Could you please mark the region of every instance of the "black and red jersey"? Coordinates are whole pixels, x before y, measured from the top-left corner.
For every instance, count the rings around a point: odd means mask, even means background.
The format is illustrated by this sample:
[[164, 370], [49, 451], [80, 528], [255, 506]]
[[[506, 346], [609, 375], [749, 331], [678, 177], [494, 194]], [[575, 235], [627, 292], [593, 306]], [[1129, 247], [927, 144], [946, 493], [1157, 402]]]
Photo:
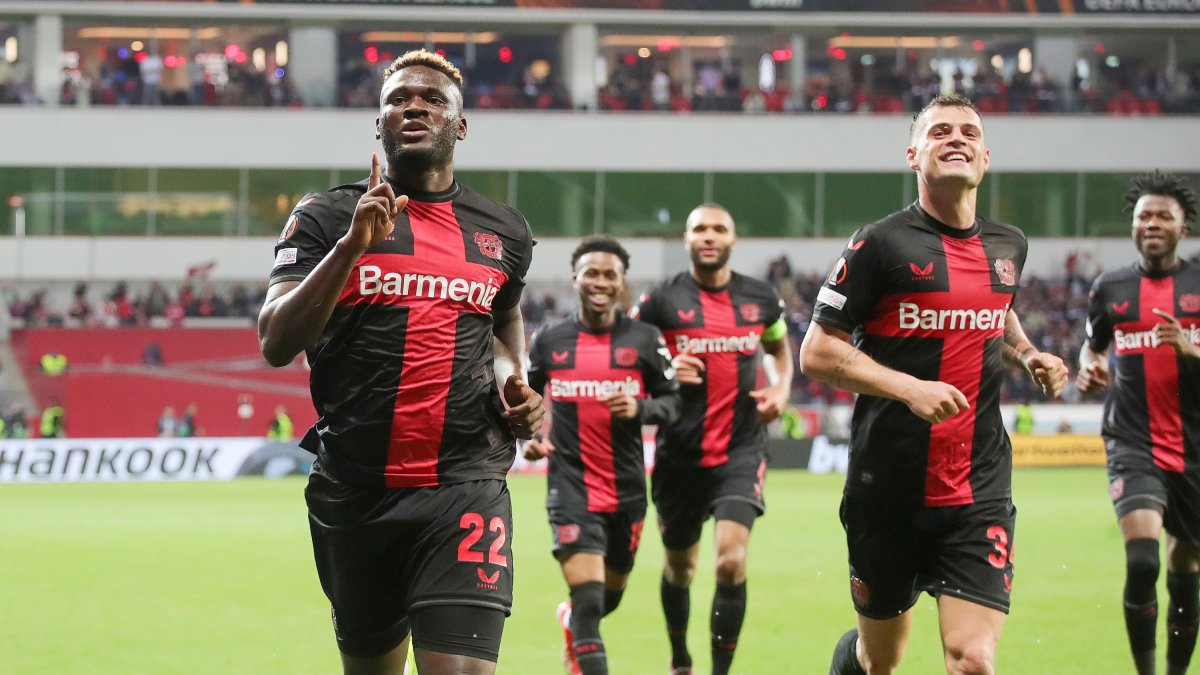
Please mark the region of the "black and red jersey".
[[1158, 343], [1153, 333], [1155, 325], [1164, 321], [1152, 312], [1155, 308], [1176, 316], [1194, 344], [1200, 344], [1200, 267], [1180, 259], [1176, 267], [1164, 274], [1149, 274], [1137, 264], [1104, 273], [1095, 280], [1090, 293], [1087, 330], [1088, 344], [1095, 353], [1102, 353], [1113, 347], [1116, 365], [1111, 375], [1110, 392], [1105, 403], [1102, 431], [1104, 438], [1117, 441], [1113, 447], [1151, 454], [1156, 465], [1167, 471], [1180, 472], [1197, 469], [1200, 438], [1200, 361], [1179, 356], [1170, 345]]
[[[441, 193], [410, 192], [393, 183], [397, 195], [407, 194], [411, 201], [397, 217], [394, 232], [362, 255], [349, 276], [321, 338], [307, 350], [312, 396], [319, 419], [300, 445], [318, 454], [326, 468], [343, 480], [398, 487], [420, 487], [505, 476], [515, 456], [515, 440], [504, 420], [493, 370], [493, 312], [508, 310], [519, 302], [532, 253], [532, 235], [524, 216], [457, 183]], [[355, 207], [368, 184], [364, 181], [305, 196], [294, 210], [277, 245], [271, 283], [305, 278], [349, 229]]]
[[1011, 445], [1001, 419], [999, 400], [1003, 372], [1002, 349], [1006, 316], [1016, 294], [1027, 251], [1026, 237], [1018, 228], [979, 217], [967, 231], [945, 226], [915, 204], [855, 232], [820, 291], [812, 320], [853, 334], [853, 344], [883, 366], [929, 381], [940, 381], [953, 385], [966, 396], [971, 408], [935, 426], [918, 418], [902, 401], [860, 394], [852, 415], [849, 468], [845, 489], [846, 494], [880, 492], [938, 507], [1011, 497]]
[[[613, 512], [621, 508], [646, 505], [645, 470], [641, 425], [666, 423], [677, 417], [679, 410], [678, 386], [660, 330], [618, 314], [615, 323], [603, 331], [589, 330], [576, 315], [544, 327], [533, 339], [530, 352], [529, 386], [536, 391], [543, 392], [552, 405], [552, 423], [549, 440], [557, 449], [550, 455], [547, 507], [584, 507], [591, 512]], [[623, 392], [639, 400], [639, 418], [628, 420], [615, 419], [600, 398]]]
[[732, 450], [762, 452], [766, 439], [765, 428], [759, 420], [755, 400], [748, 394], [757, 388], [758, 367], [761, 360], [760, 342], [764, 330], [779, 320], [783, 312], [782, 301], [770, 285], [734, 272], [724, 289], [708, 289], [699, 285], [689, 272], [684, 272], [655, 286], [641, 296], [630, 312], [631, 316], [656, 326], [663, 332], [672, 356], [686, 349], [705, 362], [704, 382], [697, 385], [681, 384], [682, 413], [674, 423], [660, 426], [656, 449], [656, 461], [685, 463], [708, 468], [726, 463]]

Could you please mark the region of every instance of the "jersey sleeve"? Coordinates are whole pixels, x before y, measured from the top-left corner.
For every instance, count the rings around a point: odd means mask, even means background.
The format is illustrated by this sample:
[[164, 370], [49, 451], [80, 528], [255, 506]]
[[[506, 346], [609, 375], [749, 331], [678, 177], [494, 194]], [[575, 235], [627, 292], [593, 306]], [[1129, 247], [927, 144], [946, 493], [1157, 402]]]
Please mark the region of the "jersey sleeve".
[[669, 424], [678, 417], [681, 407], [679, 387], [665, 340], [658, 328], [649, 325], [650, 331], [642, 349], [642, 370], [647, 392], [651, 398], [640, 400], [639, 407], [641, 421], [646, 424]]
[[881, 268], [881, 256], [879, 238], [870, 227], [860, 229], [852, 236], [824, 282], [818, 294], [812, 320], [824, 326], [830, 326], [846, 332], [852, 332], [867, 320], [878, 299], [878, 288], [882, 285], [877, 282]]
[[1089, 293], [1089, 301], [1087, 321], [1085, 327], [1088, 346], [1094, 353], [1103, 353], [1110, 347], [1112, 339], [1112, 322], [1107, 310], [1107, 306], [1103, 289], [1102, 276], [1094, 281]]
[[631, 318], [639, 320], [661, 328], [661, 324], [660, 315], [657, 298], [661, 293], [661, 287], [656, 286], [642, 293], [637, 300], [629, 310], [628, 314]]
[[545, 342], [544, 331], [539, 331], [532, 337], [529, 354], [529, 365], [527, 383], [530, 388], [537, 393], [542, 394], [548, 379], [545, 360]]
[[302, 281], [332, 249], [337, 239], [331, 235], [333, 213], [327, 196], [315, 194], [306, 194], [293, 210], [275, 247], [275, 261], [269, 279], [269, 285], [285, 281]]
[[509, 310], [520, 302], [526, 283], [525, 278], [531, 264], [533, 249], [536, 243], [533, 237], [531, 228], [525, 217], [514, 209], [510, 209], [523, 225], [524, 229], [518, 249], [519, 257], [508, 279], [497, 294], [493, 304], [494, 308], [498, 310]]

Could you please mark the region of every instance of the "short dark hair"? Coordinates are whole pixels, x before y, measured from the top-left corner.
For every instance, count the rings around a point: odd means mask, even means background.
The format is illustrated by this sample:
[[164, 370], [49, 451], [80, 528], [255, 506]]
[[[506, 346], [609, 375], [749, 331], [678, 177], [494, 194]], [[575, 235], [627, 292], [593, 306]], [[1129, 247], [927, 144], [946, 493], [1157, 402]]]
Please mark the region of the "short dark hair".
[[1169, 197], [1175, 199], [1183, 211], [1185, 222], [1195, 222], [1197, 215], [1197, 198], [1195, 192], [1185, 185], [1187, 178], [1156, 169], [1152, 172], [1135, 177], [1132, 181], [1132, 187], [1125, 192], [1123, 197], [1126, 203], [1126, 210], [1132, 211], [1141, 197], [1147, 195], [1157, 195]]
[[571, 268], [573, 272], [580, 258], [588, 253], [597, 252], [610, 253], [616, 255], [620, 260], [625, 271], [628, 271], [630, 262], [629, 255], [625, 248], [614, 238], [603, 235], [596, 235], [584, 238], [571, 254]]
[[933, 98], [913, 116], [910, 126], [910, 130], [909, 134], [911, 139], [917, 128], [918, 122], [923, 115], [930, 110], [935, 108], [950, 107], [956, 107], [969, 109], [975, 112], [982, 122], [982, 115], [974, 102], [969, 98], [962, 95], [955, 94], [953, 95], [938, 95]]
[[444, 74], [462, 91], [464, 87], [464, 79], [459, 69], [444, 57], [439, 54], [422, 49], [407, 52], [394, 60], [384, 72], [382, 78], [384, 82], [395, 73], [405, 68], [415, 66], [424, 66]]

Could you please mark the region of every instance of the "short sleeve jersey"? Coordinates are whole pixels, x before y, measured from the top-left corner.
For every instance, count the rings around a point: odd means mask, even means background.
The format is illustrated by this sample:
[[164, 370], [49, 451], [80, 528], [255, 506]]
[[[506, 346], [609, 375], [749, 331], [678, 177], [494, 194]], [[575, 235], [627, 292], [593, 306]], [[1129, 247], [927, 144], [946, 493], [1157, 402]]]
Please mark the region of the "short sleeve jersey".
[[[417, 487], [504, 477], [515, 456], [515, 440], [501, 414], [503, 409], [493, 373], [493, 312], [512, 309], [519, 302], [532, 253], [532, 233], [522, 215], [455, 182], [446, 192], [421, 194], [392, 184], [397, 195], [407, 194], [411, 201], [397, 217], [393, 233], [366, 251], [354, 266], [321, 337], [306, 352], [311, 369], [310, 389], [319, 419], [300, 444], [318, 454], [325, 468], [343, 480], [393, 487]], [[303, 197], [289, 219], [278, 243], [270, 283], [304, 279], [348, 231], [357, 202], [366, 189], [366, 181]]]
[[1200, 461], [1200, 361], [1179, 356], [1171, 346], [1159, 343], [1154, 336], [1154, 326], [1164, 321], [1153, 312], [1154, 308], [1175, 315], [1193, 344], [1200, 344], [1200, 267], [1181, 259], [1175, 268], [1164, 274], [1149, 274], [1137, 264], [1106, 272], [1095, 280], [1089, 296], [1087, 338], [1090, 348], [1099, 354], [1113, 347], [1116, 362], [1102, 420], [1102, 435], [1118, 443], [1109, 445], [1119, 452], [1149, 453], [1158, 467], [1171, 472], [1195, 471]]
[[655, 286], [641, 296], [630, 312], [631, 316], [656, 326], [664, 333], [672, 357], [686, 349], [705, 362], [702, 384], [680, 384], [682, 407], [680, 416], [674, 423], [660, 426], [656, 446], [656, 462], [672, 462], [709, 468], [729, 462], [731, 452], [760, 453], [765, 449], [766, 433], [758, 418], [756, 401], [748, 394], [757, 388], [758, 367], [761, 361], [761, 337], [765, 329], [779, 320], [783, 313], [783, 303], [772, 287], [766, 283], [734, 272], [727, 286], [718, 290], [701, 287], [689, 272], [684, 272]]
[[546, 390], [552, 405], [552, 423], [549, 439], [556, 449], [549, 459], [547, 507], [584, 507], [591, 512], [612, 512], [629, 507], [644, 506], [646, 500], [645, 477], [641, 419], [614, 419], [601, 397], [623, 392], [639, 399], [665, 396], [679, 390], [667, 350], [659, 329], [618, 314], [615, 324], [603, 331], [590, 331], [574, 316], [547, 326], [534, 337], [530, 352], [529, 384], [536, 392]]
[[915, 204], [855, 232], [819, 292], [813, 318], [816, 323], [851, 333], [854, 345], [881, 365], [929, 381], [941, 381], [957, 387], [968, 399], [970, 408], [935, 426], [918, 418], [902, 401], [860, 394], [853, 410], [846, 494], [879, 494], [932, 507], [959, 505], [1011, 496], [1011, 445], [1001, 419], [998, 400], [1003, 373], [1002, 350], [1006, 315], [1016, 294], [1027, 251], [1027, 240], [1018, 228], [979, 217], [967, 231], [945, 226]]

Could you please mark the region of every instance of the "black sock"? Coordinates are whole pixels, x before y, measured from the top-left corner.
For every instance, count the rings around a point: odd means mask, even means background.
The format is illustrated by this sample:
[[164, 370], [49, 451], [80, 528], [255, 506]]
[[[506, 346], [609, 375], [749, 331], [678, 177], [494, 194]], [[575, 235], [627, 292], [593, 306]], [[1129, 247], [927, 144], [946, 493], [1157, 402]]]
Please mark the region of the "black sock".
[[1124, 593], [1125, 621], [1131, 650], [1139, 673], [1148, 672], [1153, 673], [1154, 654], [1156, 645], [1155, 632], [1158, 608], [1156, 590], [1156, 584], [1159, 573], [1159, 543], [1157, 539], [1144, 538], [1126, 541], [1126, 581]]
[[686, 637], [690, 611], [690, 591], [688, 587], [677, 587], [670, 584], [664, 576], [661, 582], [660, 593], [669, 638], [672, 652], [672, 667], [689, 667], [693, 664], [686, 645]]
[[845, 633], [836, 644], [830, 668], [829, 675], [868, 675], [862, 667], [857, 657], [858, 628], [853, 628]]
[[743, 623], [747, 603], [746, 582], [734, 585], [717, 584], [712, 606], [710, 623], [713, 675], [726, 675], [732, 662], [739, 634]]
[[604, 593], [604, 616], [608, 615], [614, 611], [620, 603], [624, 592], [624, 588], [615, 590], [606, 587]]
[[607, 665], [605, 647], [600, 635], [599, 627], [604, 605], [604, 584], [600, 582], [588, 582], [570, 587], [570, 594], [572, 603], [570, 625], [573, 636], [572, 646], [575, 652], [576, 659], [584, 675], [607, 675]]
[[1200, 625], [1200, 573], [1167, 572], [1167, 588], [1169, 596], [1169, 604], [1167, 622], [1167, 664], [1179, 672], [1184, 672], [1189, 664], [1196, 644], [1198, 623]]

